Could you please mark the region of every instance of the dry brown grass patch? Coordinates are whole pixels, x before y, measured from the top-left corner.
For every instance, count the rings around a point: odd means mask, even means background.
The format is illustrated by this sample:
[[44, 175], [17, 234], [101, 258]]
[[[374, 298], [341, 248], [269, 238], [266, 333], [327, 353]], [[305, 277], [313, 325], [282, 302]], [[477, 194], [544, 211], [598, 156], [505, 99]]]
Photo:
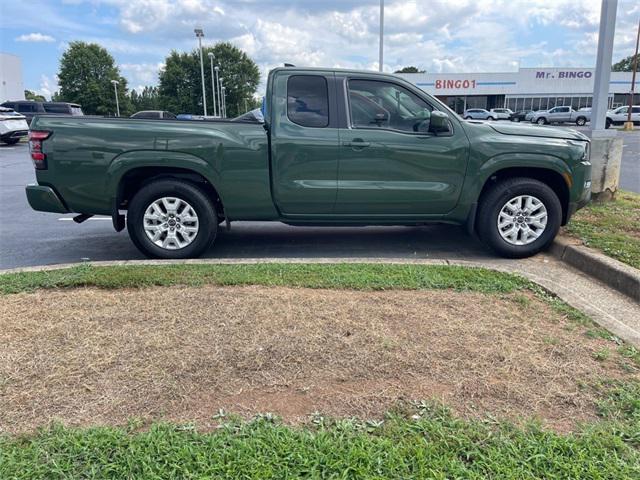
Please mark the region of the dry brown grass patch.
[[593, 354], [612, 343], [587, 337], [542, 301], [521, 293], [502, 296], [444, 291], [406, 291], [366, 292], [283, 288], [206, 286], [107, 291], [93, 288], [18, 294], [3, 297], [0, 309], [0, 431], [25, 432], [56, 419], [69, 425], [122, 424], [129, 419], [193, 421], [206, 428], [216, 422], [211, 417], [221, 408], [246, 415], [269, 411], [282, 416], [287, 421], [296, 423], [316, 411], [336, 416], [378, 417], [399, 400], [438, 398], [462, 415], [473, 416], [489, 414], [512, 418], [538, 416], [552, 427], [563, 431], [595, 416], [593, 390], [580, 387], [603, 378], [637, 377], [622, 371], [614, 357], [598, 362]]

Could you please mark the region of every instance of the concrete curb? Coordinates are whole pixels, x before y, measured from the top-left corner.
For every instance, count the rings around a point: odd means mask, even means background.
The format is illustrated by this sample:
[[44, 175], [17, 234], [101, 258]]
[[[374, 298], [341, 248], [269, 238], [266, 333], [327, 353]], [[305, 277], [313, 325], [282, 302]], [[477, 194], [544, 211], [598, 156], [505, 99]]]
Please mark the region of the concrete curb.
[[549, 250], [551, 254], [560, 260], [615, 289], [640, 303], [640, 272], [634, 268], [587, 247], [576, 243], [565, 237], [557, 237]]

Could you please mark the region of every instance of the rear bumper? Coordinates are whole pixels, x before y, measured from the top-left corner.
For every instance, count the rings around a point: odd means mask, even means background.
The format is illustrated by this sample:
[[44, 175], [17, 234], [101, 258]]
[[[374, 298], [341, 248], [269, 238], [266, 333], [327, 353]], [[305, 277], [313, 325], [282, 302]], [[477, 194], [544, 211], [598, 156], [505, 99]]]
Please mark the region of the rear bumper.
[[69, 211], [62, 200], [51, 187], [32, 184], [26, 185], [26, 194], [28, 202], [32, 209], [38, 211], [58, 213], [69, 213]]
[[1, 135], [0, 136], [0, 140], [2, 141], [14, 139], [17, 139], [28, 136], [28, 130], [16, 130], [14, 131], [8, 132]]

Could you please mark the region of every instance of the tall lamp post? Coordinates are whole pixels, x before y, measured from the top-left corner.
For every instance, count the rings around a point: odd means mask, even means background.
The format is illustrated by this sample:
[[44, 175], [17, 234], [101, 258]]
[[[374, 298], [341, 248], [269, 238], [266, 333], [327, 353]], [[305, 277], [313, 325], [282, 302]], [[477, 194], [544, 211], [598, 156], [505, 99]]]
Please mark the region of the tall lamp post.
[[226, 118], [227, 115], [226, 110], [226, 87], [222, 86], [224, 87], [221, 88], [222, 92], [223, 118]]
[[220, 67], [216, 65], [214, 68], [216, 80], [215, 78], [215, 87], [214, 87], [217, 92], [218, 96], [218, 113], [221, 118], [222, 116], [222, 102], [220, 94], [220, 82], [219, 73]]
[[380, 22], [379, 45], [379, 71], [382, 72], [383, 70], [383, 42], [384, 20], [384, 0], [380, 0]]
[[118, 97], [117, 86], [120, 83], [116, 80], [111, 80], [112, 85], [113, 83], [114, 88], [116, 104], [117, 115], [118, 117], [120, 116], [119, 103]]
[[640, 22], [639, 20], [636, 43], [635, 54], [633, 58], [632, 69], [633, 74], [632, 75], [631, 86], [629, 98], [627, 117], [627, 121], [624, 126], [624, 130], [633, 130], [632, 111], [634, 101], [635, 92], [635, 88], [636, 74], [638, 67], [638, 59], [640, 40]]
[[221, 108], [222, 118], [225, 118], [225, 112], [224, 107], [225, 103], [224, 94], [223, 80], [225, 80], [221, 77], [220, 76], [218, 85], [219, 91], [219, 96]]
[[203, 29], [199, 28], [195, 28], [193, 33], [195, 33], [199, 43], [199, 52], [201, 72], [202, 90], [203, 100], [204, 114], [205, 118], [207, 116], [207, 112], [206, 95], [205, 88], [204, 71], [202, 49], [202, 37], [204, 37]]
[[214, 71], [214, 67], [213, 63], [215, 58], [214, 52], [210, 52], [209, 51], [208, 56], [210, 60], [211, 74], [211, 83], [213, 98], [213, 115], [217, 117], [216, 96], [215, 82]]

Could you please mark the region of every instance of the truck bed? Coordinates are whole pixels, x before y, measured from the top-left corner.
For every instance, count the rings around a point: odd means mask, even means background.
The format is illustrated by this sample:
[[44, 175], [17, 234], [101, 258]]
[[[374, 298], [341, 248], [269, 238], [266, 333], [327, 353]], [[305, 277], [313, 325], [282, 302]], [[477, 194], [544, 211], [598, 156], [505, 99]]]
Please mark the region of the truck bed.
[[193, 170], [219, 188], [220, 197], [228, 197], [236, 212], [227, 212], [228, 215], [243, 215], [248, 211], [260, 219], [273, 213], [269, 179], [268, 138], [262, 124], [252, 122], [168, 120], [57, 116], [38, 116], [32, 121], [31, 129], [51, 131], [52, 135], [42, 144], [47, 158], [47, 170], [36, 170], [38, 184], [54, 186], [70, 212], [112, 214], [114, 195], [123, 176], [131, 173], [131, 169], [143, 169], [147, 167]]

